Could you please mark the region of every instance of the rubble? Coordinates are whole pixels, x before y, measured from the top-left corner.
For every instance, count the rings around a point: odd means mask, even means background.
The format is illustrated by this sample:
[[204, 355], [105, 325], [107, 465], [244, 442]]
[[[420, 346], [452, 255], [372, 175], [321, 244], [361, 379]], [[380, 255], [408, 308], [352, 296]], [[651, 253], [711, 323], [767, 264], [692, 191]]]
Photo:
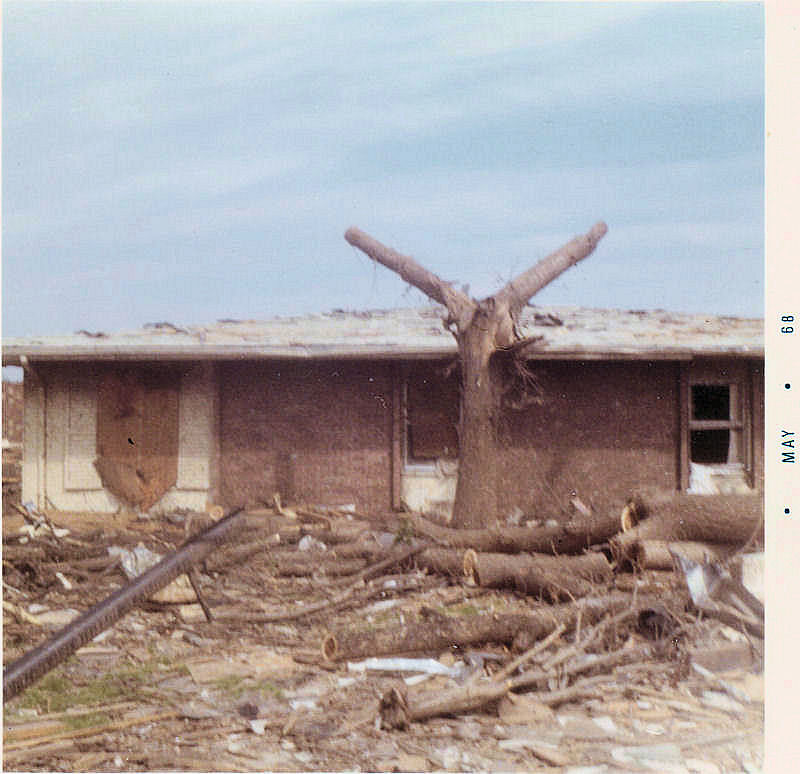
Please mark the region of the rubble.
[[[464, 575], [465, 547], [443, 548], [400, 516], [368, 520], [359, 515], [295, 504], [244, 514], [233, 543], [210, 552], [194, 567], [194, 581], [211, 614], [210, 621], [199, 606], [146, 600], [5, 705], [4, 769], [9, 770], [275, 770], [698, 771], [758, 771], [763, 761], [763, 637], [753, 625], [762, 614], [741, 582], [740, 556], [715, 557], [725, 565], [699, 564], [704, 586], [691, 586], [677, 558], [671, 569], [650, 571], [609, 563], [605, 549], [584, 555], [602, 571], [586, 573], [577, 595], [556, 598], [532, 586], [482, 588], [473, 574]], [[110, 545], [132, 553], [139, 546], [167, 558], [186, 540], [185, 523], [131, 521], [104, 534], [89, 533], [79, 520], [48, 514], [54, 528], [70, 530], [63, 538], [45, 529], [22, 544], [15, 524], [4, 522], [4, 652], [7, 665], [54, 631], [48, 613], [65, 622], [128, 584], [120, 558], [111, 562]], [[281, 563], [303, 565], [307, 556], [318, 561], [318, 572], [286, 574]], [[335, 561], [351, 574], [327, 572], [326, 563]], [[756, 589], [758, 576], [749, 569], [748, 584]], [[728, 620], [712, 614], [724, 603]]]

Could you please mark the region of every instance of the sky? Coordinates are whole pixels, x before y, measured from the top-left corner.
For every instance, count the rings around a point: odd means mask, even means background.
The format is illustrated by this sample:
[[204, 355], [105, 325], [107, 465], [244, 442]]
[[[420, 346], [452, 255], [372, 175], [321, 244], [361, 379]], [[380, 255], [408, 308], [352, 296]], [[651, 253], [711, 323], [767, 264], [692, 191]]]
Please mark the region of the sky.
[[34, 2], [3, 2], [2, 143], [2, 336], [129, 330], [157, 320], [185, 324], [322, 312], [424, 305], [426, 297], [346, 243], [342, 234], [353, 224], [481, 298], [601, 219], [610, 229], [593, 254], [536, 295], [532, 303], [755, 316], [764, 315], [764, 8], [757, 3], [440, 3]]

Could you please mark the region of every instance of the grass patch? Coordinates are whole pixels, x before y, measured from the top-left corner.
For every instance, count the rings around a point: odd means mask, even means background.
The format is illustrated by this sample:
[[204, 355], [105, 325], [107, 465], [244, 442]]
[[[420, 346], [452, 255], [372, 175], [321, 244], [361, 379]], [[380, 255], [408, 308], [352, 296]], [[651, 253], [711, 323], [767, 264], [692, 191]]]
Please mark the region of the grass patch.
[[476, 616], [482, 612], [475, 604], [465, 603], [457, 606], [441, 607], [438, 609], [445, 615], [452, 617], [456, 617], [463, 616], [467, 617], [472, 616]]
[[[165, 666], [161, 659], [154, 659], [140, 664], [128, 663], [84, 683], [76, 683], [65, 674], [65, 665], [52, 671], [30, 687], [19, 697], [18, 709], [33, 709], [40, 713], [62, 712], [73, 707], [109, 704], [118, 701], [133, 701], [143, 698], [152, 681], [153, 674], [158, 673], [159, 677], [164, 676]], [[180, 674], [189, 674], [188, 668], [183, 663], [174, 669]]]
[[264, 679], [256, 683], [254, 688], [262, 697], [266, 698], [270, 697], [279, 698], [283, 698], [283, 693], [281, 688], [277, 686], [269, 680]]
[[263, 679], [255, 682], [252, 678], [235, 675], [229, 675], [213, 682], [212, 687], [216, 690], [225, 694], [234, 699], [239, 699], [244, 693], [256, 693], [265, 698], [273, 697], [282, 698], [282, 690], [268, 679]]
[[79, 730], [92, 727], [108, 725], [112, 723], [112, 719], [107, 713], [99, 712], [64, 717], [62, 721], [67, 728], [71, 730]]
[[231, 695], [238, 698], [244, 692], [245, 688], [243, 685], [245, 678], [238, 675], [229, 675], [213, 681], [212, 685], [217, 690]]

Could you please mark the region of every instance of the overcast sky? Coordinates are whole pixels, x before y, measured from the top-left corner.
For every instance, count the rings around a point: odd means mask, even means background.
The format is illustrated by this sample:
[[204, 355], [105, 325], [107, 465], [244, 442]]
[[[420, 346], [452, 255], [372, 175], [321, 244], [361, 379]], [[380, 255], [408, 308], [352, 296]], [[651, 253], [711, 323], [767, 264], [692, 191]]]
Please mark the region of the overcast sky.
[[601, 218], [610, 228], [595, 254], [534, 297], [536, 303], [763, 316], [763, 87], [764, 51], [763, 6], [749, 3], [493, 3], [161, 3], [3, 2], [3, 336], [130, 329], [155, 320], [184, 324], [326, 311], [420, 305], [425, 297], [345, 243], [343, 232], [352, 224], [482, 297]]

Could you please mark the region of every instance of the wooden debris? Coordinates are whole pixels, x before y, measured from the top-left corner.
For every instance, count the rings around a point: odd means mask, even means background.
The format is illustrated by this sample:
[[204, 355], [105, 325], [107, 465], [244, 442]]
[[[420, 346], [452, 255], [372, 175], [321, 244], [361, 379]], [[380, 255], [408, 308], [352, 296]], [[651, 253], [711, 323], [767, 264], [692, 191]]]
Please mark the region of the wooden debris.
[[711, 544], [694, 541], [669, 541], [650, 539], [639, 539], [630, 549], [630, 557], [637, 567], [642, 569], [663, 570], [672, 570], [674, 561], [671, 550], [697, 562], [705, 562], [718, 561], [730, 555], [737, 549], [737, 545]]
[[[476, 682], [445, 691], [438, 692], [419, 690], [412, 694], [399, 686], [394, 686], [382, 697], [379, 710], [382, 728], [405, 728], [409, 723], [444, 715], [458, 714], [475, 710], [500, 699], [510, 691], [527, 689], [546, 682], [551, 675], [545, 671], [536, 669], [511, 680]], [[615, 679], [607, 673], [579, 680], [567, 688], [535, 693], [536, 700], [548, 706], [554, 706], [579, 698], [596, 695], [596, 686]], [[601, 668], [606, 668], [628, 662], [634, 662], [648, 657], [651, 653], [646, 647], [620, 650], [564, 672], [571, 676]]]
[[429, 547], [417, 557], [416, 561], [419, 567], [425, 568], [431, 572], [440, 574], [448, 577], [461, 579], [464, 578], [464, 553], [462, 549], [432, 548]]
[[2, 605], [4, 610], [10, 613], [22, 622], [32, 624], [38, 626], [43, 626], [42, 622], [35, 616], [29, 613], [21, 607], [3, 599]]
[[175, 711], [166, 711], [142, 716], [138, 716], [87, 728], [57, 732], [46, 737], [39, 737], [31, 739], [22, 739], [16, 742], [4, 742], [4, 751], [11, 751], [35, 747], [44, 742], [89, 737], [108, 732], [147, 724], [177, 717], [181, 714]]
[[478, 553], [469, 548], [463, 558], [464, 574], [477, 585], [495, 588], [510, 587], [521, 593], [543, 596], [555, 601], [584, 596], [596, 590], [595, 583], [609, 583], [613, 570], [603, 554], [598, 553], [576, 556], [558, 557], [541, 554], [518, 554]]
[[322, 653], [327, 660], [339, 660], [425, 651], [438, 652], [446, 648], [489, 642], [511, 644], [519, 632], [526, 632], [533, 641], [544, 637], [562, 624], [568, 628], [574, 625], [579, 614], [587, 621], [595, 621], [608, 612], [618, 612], [631, 606], [631, 596], [616, 593], [594, 598], [586, 598], [575, 602], [543, 607], [531, 613], [488, 614], [465, 617], [440, 616], [434, 628], [427, 622], [406, 624], [367, 632], [353, 631], [342, 631], [326, 634], [322, 643]]
[[763, 497], [759, 495], [691, 495], [681, 494], [652, 508], [649, 516], [635, 527], [614, 537], [611, 541], [612, 552], [618, 560], [635, 560], [640, 541], [651, 539], [666, 541], [696, 541], [714, 544], [744, 546], [763, 525]]
[[621, 528], [620, 514], [595, 514], [590, 517], [580, 517], [554, 526], [530, 527], [509, 527], [504, 525], [488, 529], [459, 529], [440, 526], [416, 514], [405, 514], [417, 534], [428, 538], [443, 546], [454, 548], [471, 548], [478, 552], [503, 553], [536, 552], [546, 554], [577, 554], [594, 544], [604, 542], [619, 532]]
[[524, 653], [513, 660], [499, 671], [493, 675], [493, 679], [498, 680], [502, 680], [510, 676], [522, 665], [532, 660], [551, 645], [555, 641], [566, 631], [566, 624], [561, 624], [546, 637]]

